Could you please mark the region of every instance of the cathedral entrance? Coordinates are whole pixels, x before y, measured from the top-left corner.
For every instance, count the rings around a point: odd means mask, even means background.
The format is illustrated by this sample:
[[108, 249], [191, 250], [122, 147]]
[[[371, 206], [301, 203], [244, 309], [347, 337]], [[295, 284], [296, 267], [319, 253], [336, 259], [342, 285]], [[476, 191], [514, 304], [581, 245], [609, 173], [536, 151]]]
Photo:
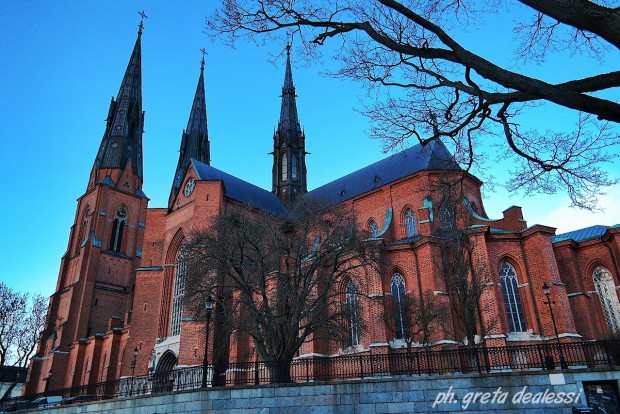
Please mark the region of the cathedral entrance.
[[166, 351], [157, 364], [153, 377], [153, 393], [160, 393], [169, 392], [173, 391], [174, 385], [174, 378], [173, 371], [176, 367], [178, 361], [176, 355], [171, 351]]

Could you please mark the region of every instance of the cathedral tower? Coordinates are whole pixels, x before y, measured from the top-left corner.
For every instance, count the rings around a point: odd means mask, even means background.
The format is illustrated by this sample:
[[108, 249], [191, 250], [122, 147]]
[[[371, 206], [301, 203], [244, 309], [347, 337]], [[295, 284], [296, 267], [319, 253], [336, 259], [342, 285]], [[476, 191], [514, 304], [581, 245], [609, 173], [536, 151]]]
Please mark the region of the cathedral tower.
[[282, 91], [282, 100], [280, 117], [278, 125], [273, 137], [274, 141], [272, 179], [272, 190], [285, 204], [290, 205], [298, 195], [307, 193], [307, 186], [305, 156], [305, 135], [301, 128], [297, 111], [295, 89], [293, 82], [290, 55], [291, 46], [287, 44], [287, 58], [285, 76]]
[[[104, 134], [91, 171], [86, 191], [79, 199], [73, 226], [71, 228], [67, 251], [62, 258], [56, 291], [51, 297], [45, 329], [41, 337], [36, 356], [33, 360], [27, 392], [39, 392], [107, 380], [109, 378], [91, 378], [85, 369], [91, 361], [84, 361], [84, 349], [90, 338], [99, 337], [113, 328], [120, 328], [130, 324], [135, 275], [134, 270], [139, 266], [148, 200], [143, 192], [142, 141], [144, 114], [142, 109], [141, 66], [141, 36], [143, 26], [140, 22], [138, 35], [116, 99], [111, 100]], [[113, 368], [108, 371], [110, 379], [116, 375]]]
[[174, 201], [179, 193], [184, 175], [192, 157], [210, 166], [210, 144], [208, 136], [206, 104], [204, 81], [204, 70], [205, 62], [203, 57], [201, 64], [200, 74], [189, 118], [187, 128], [183, 131], [179, 153], [179, 158], [169, 199], [168, 208], [172, 209]]

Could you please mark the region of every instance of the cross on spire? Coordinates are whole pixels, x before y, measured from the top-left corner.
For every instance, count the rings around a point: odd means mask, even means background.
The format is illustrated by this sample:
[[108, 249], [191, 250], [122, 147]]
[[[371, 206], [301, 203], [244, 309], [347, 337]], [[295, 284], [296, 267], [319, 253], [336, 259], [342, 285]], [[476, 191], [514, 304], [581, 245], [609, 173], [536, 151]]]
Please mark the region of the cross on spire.
[[140, 13], [139, 11], [138, 13], [141, 17], [141, 20], [139, 26], [139, 34], [142, 34], [143, 28], [144, 27], [143, 22], [145, 18], [149, 18], [148, 17], [143, 9]]
[[204, 69], [205, 63], [205, 55], [207, 55], [208, 54], [205, 48], [204, 47], [200, 49], [200, 50], [203, 56], [202, 55], [201, 66], [201, 70]]

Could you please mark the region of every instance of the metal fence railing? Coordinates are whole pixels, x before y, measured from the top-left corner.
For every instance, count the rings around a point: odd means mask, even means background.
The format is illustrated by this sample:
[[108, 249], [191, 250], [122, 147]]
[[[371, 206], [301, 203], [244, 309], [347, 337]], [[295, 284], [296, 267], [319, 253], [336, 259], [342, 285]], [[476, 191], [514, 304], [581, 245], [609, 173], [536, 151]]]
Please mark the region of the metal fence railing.
[[[466, 373], [485, 373], [530, 370], [576, 369], [597, 367], [620, 370], [620, 341], [602, 341], [524, 345], [497, 347], [456, 347], [452, 349], [435, 350], [420, 347], [384, 354], [363, 353], [331, 357], [316, 357], [296, 359], [289, 362], [242, 362], [210, 365], [207, 374], [207, 386], [241, 386], [265, 384], [277, 382], [292, 382], [296, 383], [403, 376]], [[79, 402], [173, 392], [200, 388], [202, 384], [203, 366], [194, 366], [151, 375], [122, 378], [118, 380], [50, 391], [7, 401], [2, 408], [7, 410], [24, 408], [34, 399], [48, 395], [61, 396], [65, 403]]]

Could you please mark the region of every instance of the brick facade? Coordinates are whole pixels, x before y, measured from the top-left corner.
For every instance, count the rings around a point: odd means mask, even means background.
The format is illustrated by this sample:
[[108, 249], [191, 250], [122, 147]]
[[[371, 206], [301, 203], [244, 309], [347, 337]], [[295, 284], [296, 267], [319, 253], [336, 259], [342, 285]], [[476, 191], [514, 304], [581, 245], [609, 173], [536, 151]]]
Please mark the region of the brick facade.
[[[193, 319], [187, 310], [181, 313], [180, 335], [172, 335], [175, 278], [178, 257], [183, 244], [194, 231], [203, 229], [230, 205], [245, 206], [231, 194], [233, 178], [204, 178], [195, 166], [209, 167], [193, 161], [181, 170], [180, 183], [196, 182], [191, 191], [173, 191], [168, 208], [147, 208], [148, 198], [141, 192], [142, 178], [130, 157], [125, 165], [104, 167], [94, 165], [85, 194], [78, 199], [75, 222], [70, 231], [67, 252], [61, 261], [57, 290], [51, 297], [47, 324], [31, 367], [27, 393], [95, 383], [132, 375], [136, 348], [135, 375], [143, 375], [159, 368], [163, 361], [181, 366], [200, 365], [204, 357], [205, 323]], [[489, 328], [485, 339], [489, 345], [538, 342], [555, 338], [555, 332], [542, 286], [545, 282], [551, 286], [551, 302], [561, 341], [601, 339], [613, 334], [594, 283], [593, 272], [600, 265], [611, 273], [617, 305], [620, 252], [620, 230], [619, 226], [602, 229], [593, 237], [555, 238], [555, 228], [539, 225], [528, 227], [519, 207], [509, 207], [499, 220], [487, 218], [481, 194], [482, 182], [465, 172], [462, 177], [464, 198], [456, 206], [456, 223], [467, 231], [475, 246], [473, 253], [488, 281], [481, 299], [482, 317]], [[370, 272], [362, 293], [381, 300], [370, 301], [361, 314], [368, 326], [354, 352], [377, 353], [399, 352], [399, 344], [381, 316], [391, 305], [390, 279], [397, 272], [403, 277], [406, 290], [419, 294], [429, 290], [446, 303], [450, 300], [438, 264], [437, 233], [443, 226], [439, 204], [443, 196], [437, 190], [442, 173], [427, 166], [388, 182], [382, 182], [383, 177], [375, 175], [372, 187], [341, 202], [354, 209], [360, 227], [367, 229], [372, 220], [383, 230], [379, 238], [385, 246], [381, 272]], [[504, 261], [515, 270], [525, 329], [519, 332], [511, 332], [499, 270]], [[231, 361], [253, 361], [255, 357], [250, 338], [222, 338], [216, 325], [211, 332], [210, 362], [216, 355]], [[299, 351], [299, 356], [335, 355], [344, 352], [336, 346], [319, 341], [307, 341]], [[452, 332], [438, 332], [430, 339], [434, 346], [455, 346], [463, 340]], [[414, 211], [417, 237], [407, 237], [406, 213]], [[118, 212], [122, 206], [126, 215], [123, 227], [118, 231]], [[122, 241], [114, 246], [115, 232], [122, 231]], [[446, 324], [456, 325], [454, 314]], [[248, 203], [245, 207], [251, 210], [256, 207]]]

